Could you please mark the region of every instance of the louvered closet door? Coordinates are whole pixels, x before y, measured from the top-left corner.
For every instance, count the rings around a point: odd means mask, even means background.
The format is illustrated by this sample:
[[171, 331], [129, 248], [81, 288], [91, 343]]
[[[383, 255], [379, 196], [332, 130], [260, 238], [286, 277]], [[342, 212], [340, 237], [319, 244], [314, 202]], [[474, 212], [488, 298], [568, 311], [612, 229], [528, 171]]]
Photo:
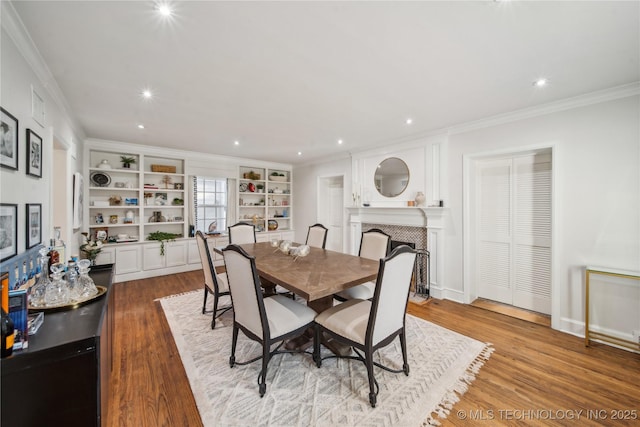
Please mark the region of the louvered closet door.
[[511, 255], [512, 249], [511, 238], [511, 187], [512, 163], [510, 159], [479, 162], [477, 166], [476, 192], [477, 198], [477, 219], [478, 241], [476, 246], [477, 288], [479, 297], [505, 303], [512, 304], [512, 260]]
[[551, 155], [537, 155], [514, 159], [515, 179], [514, 234], [514, 282], [513, 305], [543, 313], [550, 314], [551, 308]]
[[477, 234], [476, 255], [476, 279], [478, 296], [484, 298], [543, 313], [550, 314], [551, 304], [551, 154], [537, 154], [506, 159], [481, 161], [476, 163], [476, 226]]

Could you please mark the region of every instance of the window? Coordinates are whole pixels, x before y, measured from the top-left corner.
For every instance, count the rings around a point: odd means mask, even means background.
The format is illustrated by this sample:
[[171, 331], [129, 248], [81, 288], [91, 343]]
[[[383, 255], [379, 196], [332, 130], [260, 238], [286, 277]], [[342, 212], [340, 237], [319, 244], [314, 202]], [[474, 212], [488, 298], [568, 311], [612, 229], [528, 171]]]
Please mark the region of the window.
[[227, 202], [228, 198], [227, 185], [227, 179], [221, 178], [194, 177], [195, 209], [195, 228], [205, 233], [217, 231], [220, 232], [226, 230], [227, 224]]

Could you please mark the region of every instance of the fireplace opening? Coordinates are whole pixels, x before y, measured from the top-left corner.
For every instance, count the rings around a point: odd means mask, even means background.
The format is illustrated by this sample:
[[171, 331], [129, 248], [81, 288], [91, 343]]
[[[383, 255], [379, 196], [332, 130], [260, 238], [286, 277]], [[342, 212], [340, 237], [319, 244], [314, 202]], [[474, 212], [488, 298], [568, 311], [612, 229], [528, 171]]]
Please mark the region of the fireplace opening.
[[[429, 298], [430, 271], [429, 267], [430, 255], [429, 251], [422, 249], [418, 249], [412, 282], [412, 290], [417, 294], [426, 298]], [[407, 242], [395, 240], [391, 240], [390, 244], [392, 252], [397, 246], [406, 245], [415, 250], [416, 244], [412, 242]]]

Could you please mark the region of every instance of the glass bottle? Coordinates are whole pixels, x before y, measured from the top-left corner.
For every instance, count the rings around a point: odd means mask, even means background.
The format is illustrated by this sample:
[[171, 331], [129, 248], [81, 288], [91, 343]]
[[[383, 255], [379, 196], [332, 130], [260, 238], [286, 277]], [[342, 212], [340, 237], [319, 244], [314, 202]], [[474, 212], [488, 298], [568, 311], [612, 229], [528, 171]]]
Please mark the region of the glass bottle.
[[78, 301], [81, 299], [80, 295], [81, 293], [77, 281], [78, 273], [76, 269], [76, 263], [74, 259], [70, 259], [67, 264], [67, 270], [65, 276], [68, 286], [69, 291], [68, 295], [70, 301]]
[[51, 283], [48, 273], [48, 267], [49, 259], [46, 248], [41, 248], [39, 251], [38, 264], [40, 273], [35, 285], [31, 289], [29, 299], [29, 304], [34, 307], [45, 307], [45, 295], [46, 289]]
[[68, 283], [64, 280], [65, 266], [59, 263], [51, 265], [51, 271], [53, 279], [50, 285], [46, 287], [45, 296], [45, 304], [50, 307], [67, 304], [69, 301], [69, 294]]
[[90, 278], [88, 274], [90, 270], [91, 261], [87, 259], [82, 259], [77, 262], [79, 272], [79, 276], [76, 282], [76, 288], [78, 288], [79, 294], [81, 300], [85, 300], [94, 296], [98, 294], [98, 290], [94, 283], [93, 279]]

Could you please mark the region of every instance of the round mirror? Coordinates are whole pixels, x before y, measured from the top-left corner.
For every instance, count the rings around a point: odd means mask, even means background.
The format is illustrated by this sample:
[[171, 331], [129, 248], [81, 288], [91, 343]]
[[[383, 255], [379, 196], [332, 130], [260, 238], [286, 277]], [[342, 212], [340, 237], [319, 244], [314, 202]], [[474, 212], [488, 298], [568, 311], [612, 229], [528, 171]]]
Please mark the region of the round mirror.
[[374, 177], [374, 181], [375, 187], [380, 194], [386, 197], [394, 197], [399, 195], [407, 188], [409, 180], [409, 170], [405, 162], [398, 158], [387, 158], [378, 165]]

